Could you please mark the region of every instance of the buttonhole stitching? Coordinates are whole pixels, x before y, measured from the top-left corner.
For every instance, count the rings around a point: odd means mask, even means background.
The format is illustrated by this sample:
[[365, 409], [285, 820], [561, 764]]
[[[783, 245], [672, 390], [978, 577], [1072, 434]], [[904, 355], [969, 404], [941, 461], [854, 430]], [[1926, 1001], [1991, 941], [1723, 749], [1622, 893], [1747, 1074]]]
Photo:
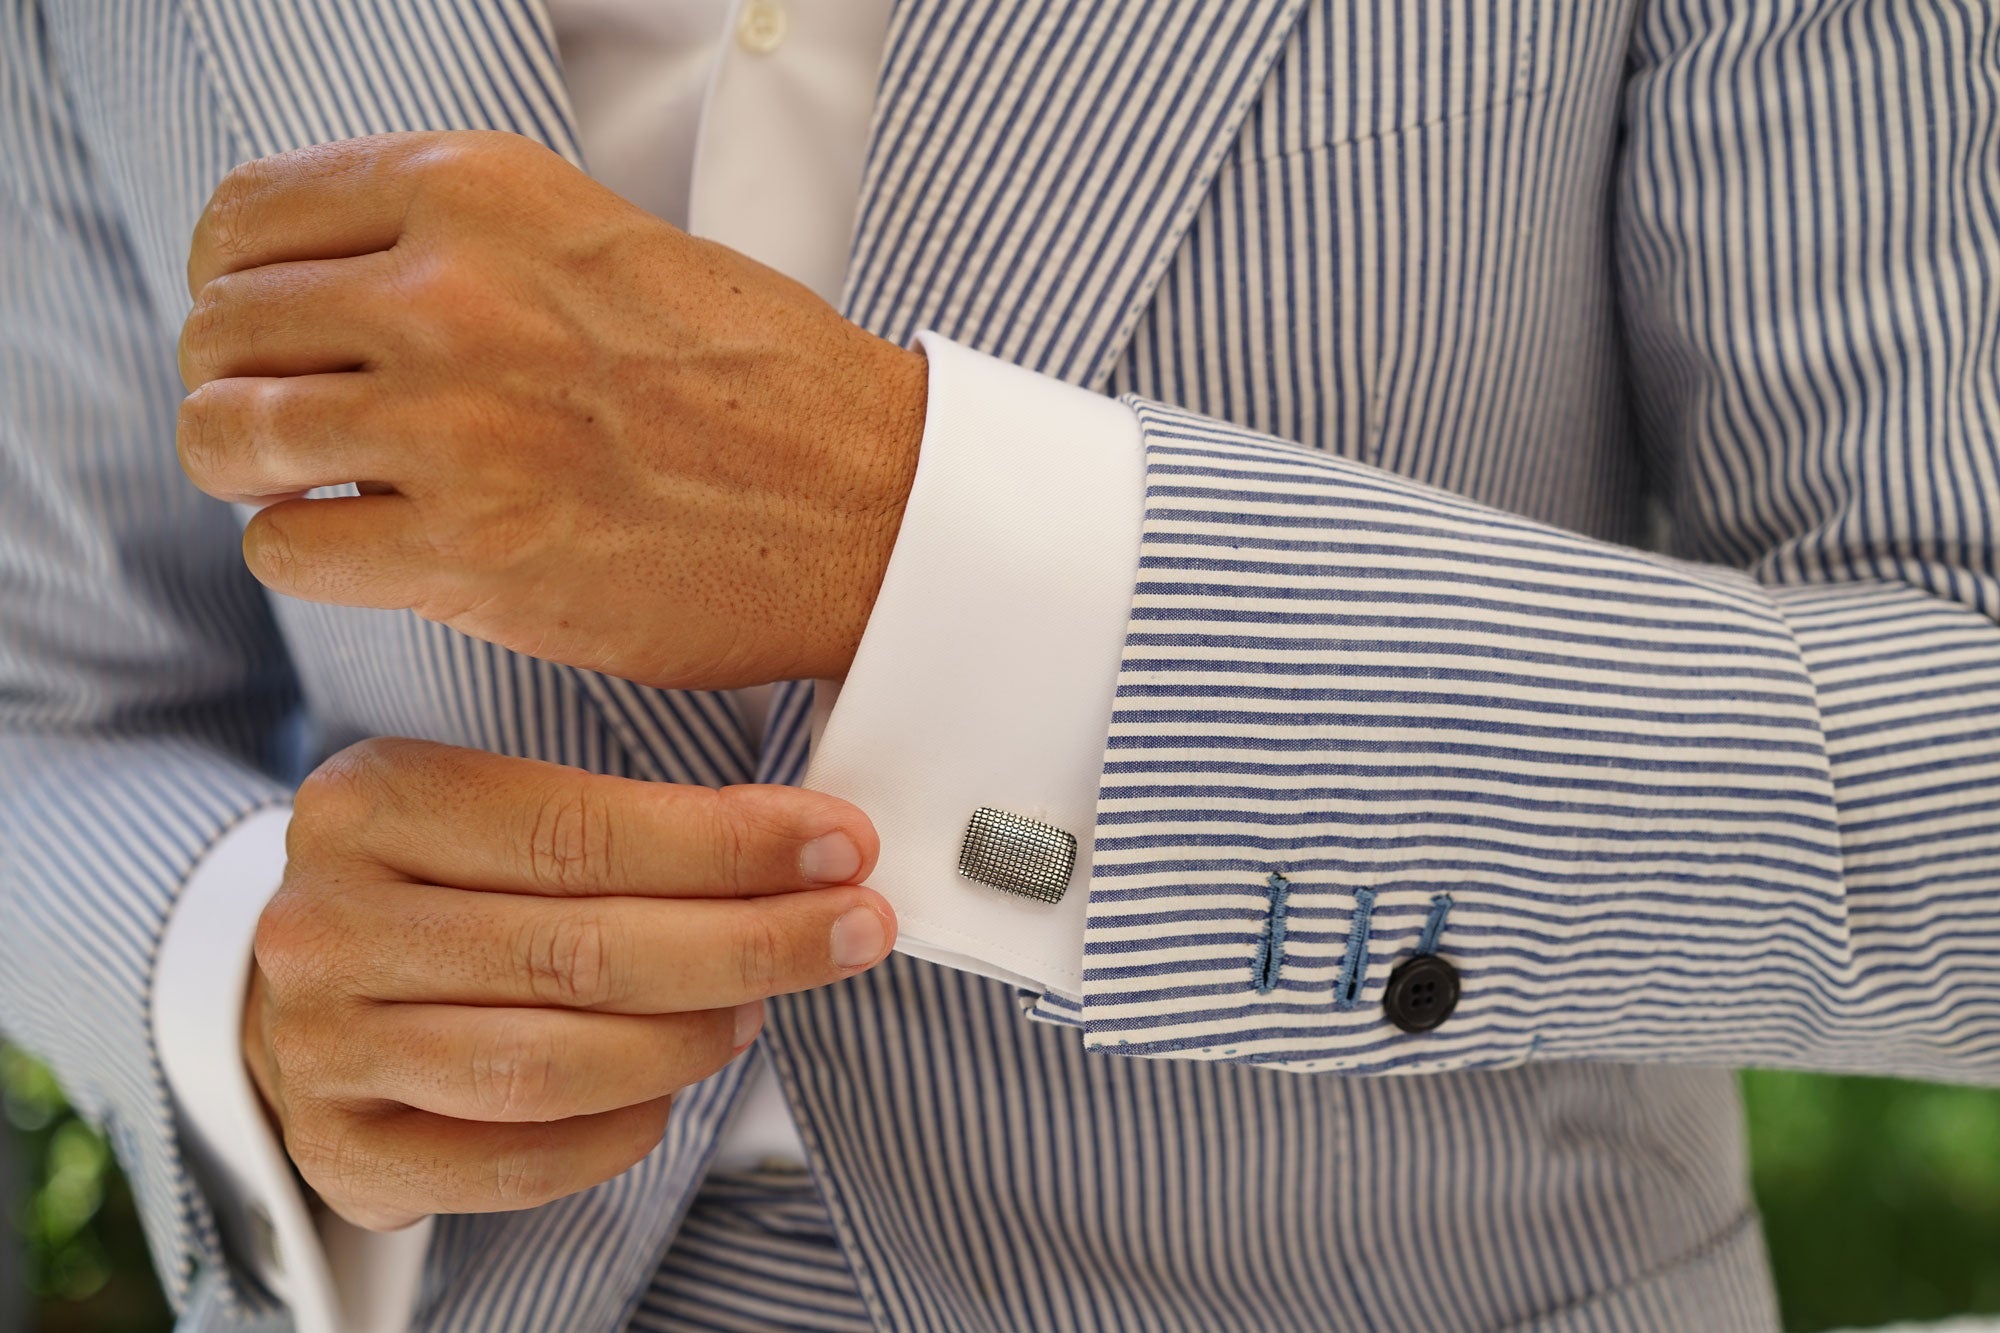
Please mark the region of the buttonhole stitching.
[[1258, 994], [1268, 994], [1276, 988], [1283, 964], [1288, 894], [1290, 883], [1281, 872], [1274, 870], [1267, 879], [1267, 915], [1253, 966], [1253, 981]]
[[1418, 956], [1436, 954], [1438, 940], [1454, 901], [1448, 894], [1437, 894], [1432, 897], [1430, 910], [1421, 936], [1415, 951]]
[[1355, 903], [1346, 953], [1336, 987], [1335, 1008], [1342, 1011], [1353, 1009], [1358, 1002], [1364, 982], [1373, 907], [1376, 895], [1372, 889], [1356, 890]]

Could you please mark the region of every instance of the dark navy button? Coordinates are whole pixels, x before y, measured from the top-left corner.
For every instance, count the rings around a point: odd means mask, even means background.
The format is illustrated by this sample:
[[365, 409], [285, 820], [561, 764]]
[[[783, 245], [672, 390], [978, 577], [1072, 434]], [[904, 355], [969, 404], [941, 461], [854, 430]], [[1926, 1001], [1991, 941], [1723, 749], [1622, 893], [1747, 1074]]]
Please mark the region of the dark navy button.
[[1418, 1033], [1434, 1029], [1446, 1020], [1454, 1010], [1460, 996], [1460, 982], [1456, 967], [1435, 953], [1411, 957], [1395, 968], [1388, 980], [1383, 1002], [1388, 1020], [1405, 1032]]

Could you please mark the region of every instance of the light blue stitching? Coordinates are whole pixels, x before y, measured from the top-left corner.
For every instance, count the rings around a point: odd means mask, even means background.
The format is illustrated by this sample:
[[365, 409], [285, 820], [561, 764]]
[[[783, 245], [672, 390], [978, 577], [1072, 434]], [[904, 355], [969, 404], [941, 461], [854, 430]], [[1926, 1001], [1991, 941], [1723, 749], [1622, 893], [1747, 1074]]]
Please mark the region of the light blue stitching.
[[1439, 936], [1453, 904], [1453, 899], [1447, 894], [1436, 894], [1431, 900], [1431, 908], [1422, 934], [1415, 951], [1419, 955], [1435, 954]]
[[1275, 989], [1283, 963], [1289, 881], [1279, 872], [1273, 871], [1267, 879], [1267, 918], [1253, 968], [1253, 980], [1258, 993], [1267, 994]]
[[1358, 1002], [1365, 980], [1365, 969], [1375, 891], [1363, 888], [1356, 891], [1355, 904], [1346, 953], [1335, 991], [1335, 1008], [1341, 1011], [1352, 1010]]

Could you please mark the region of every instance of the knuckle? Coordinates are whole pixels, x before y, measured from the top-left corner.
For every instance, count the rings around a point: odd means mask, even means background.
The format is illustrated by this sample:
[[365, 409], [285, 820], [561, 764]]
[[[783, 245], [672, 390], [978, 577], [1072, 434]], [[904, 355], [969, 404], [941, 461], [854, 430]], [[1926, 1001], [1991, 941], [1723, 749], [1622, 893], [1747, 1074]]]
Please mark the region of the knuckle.
[[286, 895], [282, 892], [265, 907], [254, 930], [252, 948], [253, 960], [275, 991], [281, 992], [285, 989], [294, 969], [296, 926], [291, 919], [296, 913], [286, 902]]
[[755, 914], [738, 936], [736, 955], [739, 981], [746, 994], [762, 996], [774, 993], [779, 985], [785, 952], [783, 939], [774, 922], [767, 919], [768, 914]]
[[311, 964], [328, 930], [317, 902], [310, 896], [287, 886], [273, 897], [260, 915], [253, 936], [253, 958], [275, 991], [282, 993], [289, 990]]
[[286, 847], [292, 865], [321, 868], [368, 860], [372, 835], [383, 830], [392, 831], [408, 823], [413, 802], [412, 791], [435, 785], [433, 748], [421, 742], [382, 737], [358, 741], [328, 758], [303, 781], [295, 793]]
[[520, 136], [498, 131], [465, 130], [441, 133], [410, 158], [411, 164], [425, 181], [447, 189], [511, 187], [517, 184], [512, 175], [512, 165], [521, 142]]
[[325, 1103], [308, 1103], [285, 1126], [284, 1135], [288, 1153], [304, 1175], [324, 1193], [331, 1189], [344, 1195], [361, 1173], [365, 1157], [348, 1117]]
[[182, 399], [177, 418], [176, 433], [177, 453], [184, 473], [199, 486], [216, 479], [222, 457], [221, 443], [222, 423], [217, 419], [224, 408], [212, 383], [203, 383]]
[[[511, 303], [503, 284], [491, 278], [476, 256], [459, 244], [435, 243], [435, 251], [403, 263], [393, 279], [406, 321], [398, 335], [404, 346], [413, 350], [419, 359], [444, 357], [475, 362], [492, 358], [497, 330], [504, 330], [509, 344], [519, 340], [523, 310]], [[511, 438], [503, 429], [497, 439]]]
[[556, 1055], [546, 1044], [536, 1038], [524, 1037], [504, 1027], [497, 1027], [485, 1034], [473, 1047], [467, 1077], [473, 1104], [482, 1116], [499, 1121], [554, 1119], [552, 1112], [562, 1091]]
[[285, 523], [270, 510], [257, 513], [245, 530], [244, 545], [245, 561], [252, 573], [266, 585], [282, 591], [296, 588], [307, 564]]
[[460, 175], [496, 171], [503, 168], [507, 157], [504, 140], [509, 136], [494, 132], [473, 130], [454, 135], [446, 142], [456, 167]]
[[531, 928], [526, 950], [527, 968], [533, 994], [540, 1003], [587, 1009], [609, 1004], [615, 997], [610, 957], [609, 931], [603, 919], [593, 912], [585, 911], [535, 923]]
[[209, 199], [198, 227], [209, 249], [226, 265], [250, 252], [251, 238], [247, 232], [247, 216], [250, 204], [267, 188], [272, 171], [266, 161], [259, 159], [239, 164], [226, 174]]
[[323, 1052], [320, 1044], [300, 1022], [281, 1013], [269, 1025], [266, 1037], [266, 1047], [287, 1088], [298, 1089], [310, 1096], [317, 1075], [323, 1065]]
[[303, 819], [309, 827], [330, 831], [349, 829], [372, 818], [382, 799], [394, 748], [376, 737], [349, 745], [320, 764], [300, 785], [294, 798], [294, 827]]
[[195, 296], [182, 326], [179, 347], [182, 374], [190, 384], [198, 384], [217, 377], [213, 372], [213, 349], [225, 330], [230, 317], [225, 289], [219, 279], [205, 284]]
[[752, 869], [754, 851], [759, 837], [750, 802], [744, 800], [731, 789], [716, 791], [710, 807], [712, 845], [718, 872], [727, 884], [740, 886]]
[[610, 851], [610, 822], [601, 797], [597, 795], [589, 778], [581, 775], [554, 784], [536, 805], [527, 846], [531, 883], [541, 891], [562, 894], [586, 889], [604, 874]]
[[405, 319], [398, 336], [403, 345], [423, 357], [475, 358], [489, 354], [495, 329], [505, 327], [507, 313], [470, 261], [447, 243], [424, 255], [400, 263], [392, 279]]
[[472, 135], [462, 132], [444, 132], [432, 136], [404, 158], [402, 164], [404, 169], [423, 181], [449, 182], [462, 179], [470, 167]]
[[421, 259], [404, 260], [395, 271], [398, 294], [406, 309], [420, 315], [435, 326], [451, 327], [473, 294], [464, 265], [448, 254], [430, 254]]
[[535, 1206], [550, 1200], [559, 1194], [557, 1170], [547, 1154], [532, 1150], [518, 1150], [497, 1154], [490, 1163], [489, 1189], [494, 1200], [502, 1209], [517, 1209]]
[[278, 377], [256, 381], [247, 387], [237, 406], [242, 422], [242, 428], [247, 438], [267, 440], [290, 437], [293, 432], [293, 420], [296, 398], [292, 391], [291, 381], [286, 378]]
[[310, 1111], [292, 1117], [284, 1127], [284, 1138], [288, 1154], [306, 1177], [318, 1187], [337, 1173], [332, 1167], [346, 1155], [342, 1150], [345, 1137], [327, 1116]]
[[350, 1116], [324, 1108], [285, 1126], [286, 1150], [312, 1189], [344, 1216], [379, 1219], [385, 1224], [392, 1215], [386, 1199], [381, 1198], [385, 1167], [366, 1146]]

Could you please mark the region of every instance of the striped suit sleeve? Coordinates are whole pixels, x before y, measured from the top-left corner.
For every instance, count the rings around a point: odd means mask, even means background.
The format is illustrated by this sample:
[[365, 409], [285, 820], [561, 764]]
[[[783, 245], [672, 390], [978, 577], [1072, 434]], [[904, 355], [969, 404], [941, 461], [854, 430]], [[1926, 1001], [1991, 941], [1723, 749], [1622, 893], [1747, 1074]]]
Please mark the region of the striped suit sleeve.
[[[1569, 1058], [1811, 1067], [2000, 1082], [2000, 215], [2000, 19], [1976, 0], [1687, 4], [1661, 0], [1637, 26], [1615, 218], [1637, 437], [1672, 511], [1671, 555], [1610, 546], [1171, 408], [1141, 402], [1149, 479], [1141, 561], [1102, 783], [1081, 1012], [1044, 999], [1042, 1016], [1081, 1022], [1094, 1048], [1366, 1073], [1484, 1068]], [[1434, 1031], [1410, 1034], [1387, 1022], [1382, 999], [1392, 969], [1426, 948], [1456, 964], [1464, 989], [1455, 1013]]]
[[76, 131], [32, 4], [0, 0], [0, 922], [0, 1030], [47, 1059], [82, 1112], [106, 1130], [133, 1182], [159, 1272], [178, 1305], [197, 1266], [223, 1270], [213, 1218], [184, 1166], [151, 1034], [150, 977], [164, 921], [191, 866], [216, 839], [250, 811], [289, 796], [264, 770], [273, 738], [296, 698], [291, 673], [260, 591], [242, 569], [230, 513], [195, 493], [178, 472], [173, 441], [179, 392], [168, 319], [147, 301], [117, 212]]

